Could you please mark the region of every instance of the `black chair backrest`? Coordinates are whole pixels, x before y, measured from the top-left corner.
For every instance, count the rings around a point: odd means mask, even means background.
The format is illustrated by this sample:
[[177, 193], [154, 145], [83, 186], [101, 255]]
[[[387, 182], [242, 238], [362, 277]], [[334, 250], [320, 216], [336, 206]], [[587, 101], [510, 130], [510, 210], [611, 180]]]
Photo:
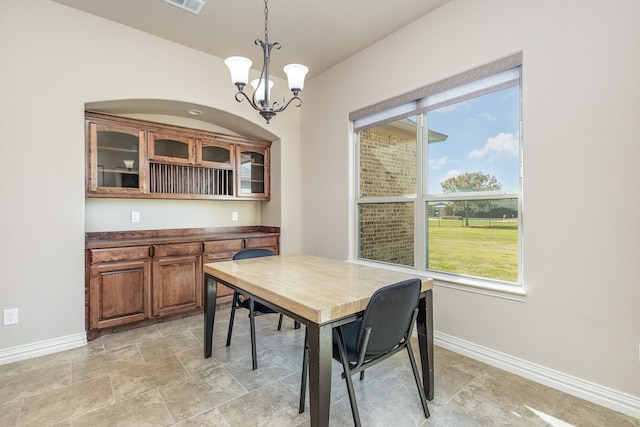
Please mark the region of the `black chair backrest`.
[[363, 315], [358, 333], [356, 351], [360, 353], [366, 329], [372, 328], [366, 348], [366, 358], [380, 356], [399, 344], [409, 332], [414, 311], [417, 307], [421, 289], [421, 281], [417, 279], [410, 279], [383, 287], [374, 293]]
[[233, 260], [238, 260], [242, 259], [255, 258], [260, 257], [273, 256], [276, 254], [272, 250], [266, 249], [246, 249], [239, 252], [234, 255]]

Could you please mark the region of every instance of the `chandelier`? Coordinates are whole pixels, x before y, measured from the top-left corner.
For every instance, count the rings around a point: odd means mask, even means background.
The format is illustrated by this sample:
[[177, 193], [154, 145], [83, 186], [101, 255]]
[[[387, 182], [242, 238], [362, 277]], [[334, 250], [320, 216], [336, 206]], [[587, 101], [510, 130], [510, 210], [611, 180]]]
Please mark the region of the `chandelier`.
[[294, 96], [287, 101], [283, 96], [281, 101], [271, 101], [270, 93], [274, 83], [270, 78], [270, 61], [271, 51], [274, 47], [278, 50], [281, 46], [278, 42], [270, 43], [268, 36], [268, 0], [264, 0], [264, 22], [265, 26], [264, 35], [264, 41], [256, 38], [255, 45], [260, 45], [263, 50], [263, 65], [261, 74], [259, 79], [252, 80], [253, 93], [250, 97], [243, 91], [249, 79], [249, 70], [252, 64], [250, 59], [238, 56], [233, 56], [225, 59], [225, 63], [229, 69], [232, 81], [238, 89], [235, 98], [239, 103], [245, 98], [256, 111], [265, 119], [267, 124], [278, 113], [284, 111], [295, 99], [297, 108], [303, 103], [299, 96], [303, 88], [305, 75], [310, 71], [306, 66], [299, 64], [288, 64], [283, 69], [287, 76], [289, 87]]

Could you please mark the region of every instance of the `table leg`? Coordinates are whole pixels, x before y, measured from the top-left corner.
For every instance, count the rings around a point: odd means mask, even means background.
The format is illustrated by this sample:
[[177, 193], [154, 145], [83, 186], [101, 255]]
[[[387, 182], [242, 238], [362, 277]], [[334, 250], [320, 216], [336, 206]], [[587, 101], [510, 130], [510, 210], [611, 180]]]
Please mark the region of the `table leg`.
[[427, 399], [431, 401], [434, 397], [434, 360], [433, 337], [433, 297], [432, 290], [428, 290], [420, 300], [419, 305], [419, 310], [417, 320], [417, 329], [420, 353], [424, 391]]
[[311, 427], [324, 427], [329, 425], [331, 382], [332, 356], [332, 329], [331, 325], [320, 325], [312, 324], [308, 326], [309, 350], [309, 387], [310, 405]]
[[212, 345], [213, 329], [215, 317], [217, 292], [217, 282], [213, 277], [208, 274], [205, 274], [206, 289], [205, 296], [205, 304], [204, 315], [205, 319], [204, 338], [204, 357], [208, 358], [212, 356]]

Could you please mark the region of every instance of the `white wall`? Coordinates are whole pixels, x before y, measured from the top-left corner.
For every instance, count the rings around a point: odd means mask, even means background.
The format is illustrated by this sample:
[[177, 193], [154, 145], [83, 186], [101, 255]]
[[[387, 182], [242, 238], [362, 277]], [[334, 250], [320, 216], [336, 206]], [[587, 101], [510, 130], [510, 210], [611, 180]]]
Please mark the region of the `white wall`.
[[635, 0], [594, 1], [484, 0], [452, 0], [442, 7], [310, 81], [305, 88], [305, 105], [302, 115], [302, 238], [304, 252], [342, 259], [354, 256], [350, 248], [353, 240], [351, 179], [352, 155], [347, 113], [518, 52], [523, 51], [524, 225], [524, 283], [528, 293], [524, 303], [440, 287], [435, 288], [435, 329], [440, 333], [634, 396], [640, 396], [639, 344], [640, 340], [640, 261], [640, 222], [637, 218], [640, 211], [640, 167], [640, 119], [640, 3]]
[[[145, 199], [107, 199], [95, 198], [86, 200], [85, 207], [85, 232], [102, 231], [144, 230], [174, 228], [227, 227], [261, 225], [261, 202], [229, 201], [213, 203], [209, 200], [192, 200], [186, 201]], [[140, 222], [134, 223], [130, 222], [130, 214], [133, 210], [140, 213]], [[232, 216], [235, 211], [238, 215], [238, 221], [233, 221]]]
[[[0, 229], [0, 309], [19, 308], [19, 325], [0, 327], [0, 358], [15, 349], [84, 334], [84, 227], [92, 231], [130, 227], [128, 212], [134, 208], [142, 212], [141, 228], [176, 228], [245, 224], [243, 220], [282, 227], [281, 249], [283, 253], [300, 251], [300, 212], [299, 165], [300, 119], [298, 111], [280, 115], [266, 127], [263, 119], [245, 103], [237, 103], [234, 98], [235, 88], [229, 81], [228, 72], [222, 60], [46, 0], [27, 2], [0, 2]], [[85, 208], [84, 185], [84, 106], [88, 103], [122, 99], [157, 99], [192, 103], [231, 113], [266, 129], [278, 138], [273, 147], [272, 201], [264, 204], [234, 202], [123, 200], [89, 200]], [[230, 224], [231, 210], [241, 211], [241, 222]], [[186, 69], [191, 76], [196, 69], [205, 79], [183, 79]]]

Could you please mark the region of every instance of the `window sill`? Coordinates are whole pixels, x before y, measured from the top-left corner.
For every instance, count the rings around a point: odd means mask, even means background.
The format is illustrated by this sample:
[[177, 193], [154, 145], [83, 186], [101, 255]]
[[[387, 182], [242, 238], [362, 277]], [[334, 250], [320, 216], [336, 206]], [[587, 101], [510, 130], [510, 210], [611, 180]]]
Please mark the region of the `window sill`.
[[434, 279], [434, 284], [437, 286], [448, 288], [490, 296], [523, 302], [526, 300], [527, 291], [521, 286], [504, 284], [502, 283], [465, 277], [449, 275], [441, 273], [426, 271], [421, 271], [411, 268], [394, 265], [362, 260], [348, 260], [347, 262], [401, 272], [414, 275], [421, 277], [426, 277]]

